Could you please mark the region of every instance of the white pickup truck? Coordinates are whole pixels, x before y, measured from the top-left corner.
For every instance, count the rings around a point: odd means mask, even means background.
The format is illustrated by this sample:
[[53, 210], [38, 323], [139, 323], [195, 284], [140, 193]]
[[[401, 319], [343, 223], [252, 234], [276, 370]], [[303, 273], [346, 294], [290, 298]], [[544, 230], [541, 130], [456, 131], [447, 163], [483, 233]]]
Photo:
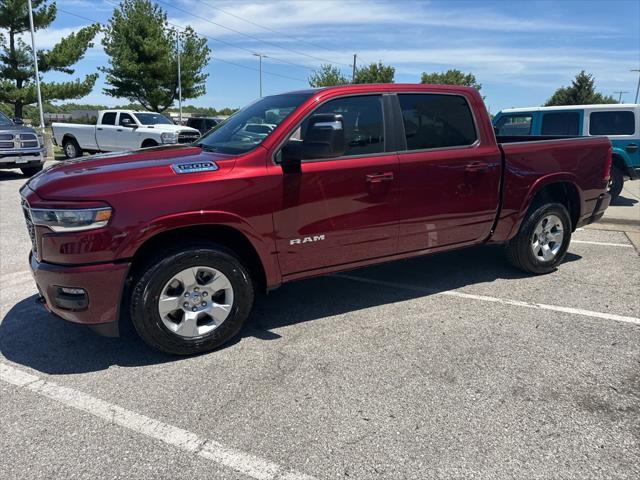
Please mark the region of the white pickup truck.
[[186, 143], [193, 143], [201, 135], [196, 129], [173, 124], [168, 118], [159, 113], [128, 110], [106, 110], [99, 112], [98, 120], [96, 125], [91, 125], [67, 123], [53, 123], [52, 128], [54, 141], [56, 145], [62, 146], [66, 157], [71, 158], [82, 156], [84, 152], [93, 153], [132, 150], [165, 144]]

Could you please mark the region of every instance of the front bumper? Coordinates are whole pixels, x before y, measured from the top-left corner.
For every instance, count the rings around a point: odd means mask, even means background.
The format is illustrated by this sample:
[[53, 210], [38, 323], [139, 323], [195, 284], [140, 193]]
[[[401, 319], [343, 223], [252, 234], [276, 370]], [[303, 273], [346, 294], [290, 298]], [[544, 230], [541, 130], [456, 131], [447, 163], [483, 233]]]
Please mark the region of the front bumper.
[[[34, 256], [30, 253], [30, 264], [33, 275], [44, 304], [47, 310], [64, 319], [73, 322], [101, 328], [108, 332], [107, 324], [117, 325], [123, 288], [130, 264], [126, 263], [114, 263], [80, 266], [62, 266], [37, 261]], [[60, 287], [82, 289], [86, 292], [86, 301], [75, 303], [60, 297]]]
[[44, 149], [39, 149], [37, 150], [27, 150], [5, 151], [0, 151], [0, 168], [17, 168], [35, 163], [44, 163]]

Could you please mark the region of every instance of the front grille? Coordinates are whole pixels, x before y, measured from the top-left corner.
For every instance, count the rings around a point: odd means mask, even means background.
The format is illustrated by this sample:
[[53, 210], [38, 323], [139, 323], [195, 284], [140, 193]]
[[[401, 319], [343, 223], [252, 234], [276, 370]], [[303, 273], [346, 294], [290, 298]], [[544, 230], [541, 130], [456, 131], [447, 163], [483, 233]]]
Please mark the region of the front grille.
[[28, 204], [23, 197], [22, 202], [22, 208], [25, 219], [28, 232], [32, 245], [32, 250], [35, 257], [38, 258], [38, 252], [36, 234], [35, 227], [32, 221], [31, 217], [30, 208]]
[[23, 148], [35, 148], [39, 147], [38, 139], [36, 135], [32, 133], [23, 133], [21, 134], [0, 134], [0, 149], [8, 149], [15, 150]]
[[178, 136], [178, 143], [192, 143], [196, 141], [199, 137], [199, 133], [191, 132], [180, 132]]

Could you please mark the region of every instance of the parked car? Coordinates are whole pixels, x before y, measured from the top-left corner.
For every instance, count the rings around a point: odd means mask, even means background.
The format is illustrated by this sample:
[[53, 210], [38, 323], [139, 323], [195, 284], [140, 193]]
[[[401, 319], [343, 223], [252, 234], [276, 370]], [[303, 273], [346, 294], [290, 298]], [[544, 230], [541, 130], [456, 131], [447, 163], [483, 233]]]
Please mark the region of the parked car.
[[30, 127], [23, 125], [21, 120], [12, 120], [4, 114], [0, 112], [0, 168], [4, 169], [19, 168], [24, 175], [30, 177], [42, 170], [44, 163], [45, 150], [43, 137]]
[[84, 152], [92, 153], [131, 150], [156, 146], [163, 144], [191, 143], [199, 138], [200, 134], [197, 129], [175, 125], [166, 117], [158, 113], [127, 110], [107, 110], [99, 112], [98, 120], [96, 125], [92, 125], [65, 123], [53, 123], [52, 127], [54, 142], [62, 147], [67, 158], [73, 158], [82, 156]]
[[217, 125], [218, 125], [219, 121], [213, 118], [209, 117], [190, 117], [187, 121], [186, 125], [199, 131], [201, 135], [207, 132]]
[[609, 191], [613, 199], [621, 193], [625, 178], [636, 179], [640, 177], [640, 104], [606, 104], [604, 105], [585, 105], [550, 107], [540, 107], [505, 109], [499, 112], [493, 119], [493, 123], [499, 135], [520, 135], [581, 136], [604, 135], [609, 137], [613, 146], [613, 161]]
[[[389, 84], [385, 85], [355, 85], [305, 90], [263, 98], [240, 111], [193, 145], [178, 145], [59, 163], [27, 183], [20, 191], [32, 245], [30, 263], [45, 307], [66, 320], [90, 325], [105, 334], [116, 334], [119, 318], [128, 312], [139, 335], [153, 347], [175, 354], [190, 354], [211, 350], [236, 336], [251, 311], [255, 290], [273, 290], [285, 282], [400, 259], [489, 243], [503, 245], [510, 263], [531, 274], [546, 274], [561, 265], [574, 230], [601, 218], [610, 201], [606, 189], [611, 165], [611, 143], [605, 136], [541, 141], [496, 136], [478, 90], [467, 87]], [[276, 109], [280, 120], [269, 134], [246, 141], [235, 137]]]

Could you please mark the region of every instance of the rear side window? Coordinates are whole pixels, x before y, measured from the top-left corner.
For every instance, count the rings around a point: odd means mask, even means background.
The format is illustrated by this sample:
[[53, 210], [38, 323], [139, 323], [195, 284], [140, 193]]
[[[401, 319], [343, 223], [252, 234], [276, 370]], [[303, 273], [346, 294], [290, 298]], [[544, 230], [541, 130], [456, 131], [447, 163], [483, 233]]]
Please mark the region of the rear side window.
[[[380, 153], [385, 151], [384, 138], [384, 126], [381, 95], [370, 95], [368, 96], [357, 96], [340, 98], [327, 102], [316, 109], [312, 114], [323, 114], [330, 113], [342, 115], [345, 132], [346, 149], [344, 156], [362, 155]], [[301, 126], [301, 133], [306, 131], [309, 120], [305, 120]]]
[[103, 114], [101, 123], [104, 125], [115, 125], [116, 119], [116, 112], [108, 112]]
[[635, 117], [633, 111], [609, 111], [605, 112], [591, 112], [589, 130], [590, 135], [633, 135], [635, 131]]
[[473, 118], [468, 103], [464, 97], [456, 95], [424, 94], [398, 94], [402, 113], [408, 150], [414, 150], [461, 146], [467, 146], [473, 144], [477, 138]]
[[544, 135], [579, 135], [579, 130], [580, 116], [578, 112], [554, 112], [552, 113], [545, 113], [543, 116], [541, 134]]
[[502, 116], [497, 122], [495, 126], [497, 130], [496, 134], [503, 136], [512, 136], [529, 135], [531, 134], [532, 120], [532, 116], [528, 114], [521, 115], [510, 115]]

